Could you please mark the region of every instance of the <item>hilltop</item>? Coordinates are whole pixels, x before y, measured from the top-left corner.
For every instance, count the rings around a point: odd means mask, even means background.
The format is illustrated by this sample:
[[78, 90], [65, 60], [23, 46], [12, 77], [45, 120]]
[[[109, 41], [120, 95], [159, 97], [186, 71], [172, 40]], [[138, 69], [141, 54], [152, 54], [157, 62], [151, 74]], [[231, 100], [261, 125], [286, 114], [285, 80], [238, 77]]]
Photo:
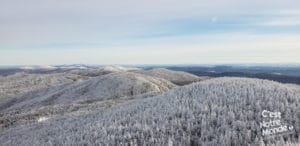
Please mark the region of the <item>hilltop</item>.
[[204, 76], [200, 77], [186, 72], [178, 71], [174, 71], [162, 68], [156, 68], [154, 69], [148, 70], [144, 70], [134, 71], [137, 73], [143, 74], [151, 76], [165, 79], [170, 81], [175, 84], [180, 85], [184, 85], [203, 80], [207, 79], [209, 78]]

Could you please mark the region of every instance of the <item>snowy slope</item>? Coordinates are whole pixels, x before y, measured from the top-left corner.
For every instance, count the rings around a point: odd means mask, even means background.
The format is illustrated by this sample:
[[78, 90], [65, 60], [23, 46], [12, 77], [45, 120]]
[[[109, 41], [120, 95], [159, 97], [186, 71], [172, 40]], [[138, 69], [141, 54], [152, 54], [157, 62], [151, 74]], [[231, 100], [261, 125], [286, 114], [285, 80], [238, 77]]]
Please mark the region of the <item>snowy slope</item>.
[[147, 70], [143, 70], [137, 71], [135, 72], [151, 76], [165, 79], [170, 81], [175, 84], [179, 85], [183, 85], [188, 84], [194, 82], [201, 81], [207, 79], [207, 77], [200, 77], [189, 73], [178, 71], [174, 71], [162, 68], [154, 68], [156, 69]]
[[236, 145], [260, 145], [263, 141], [283, 146], [284, 142], [282, 134], [275, 138], [270, 138], [262, 137], [261, 130], [259, 124], [262, 110], [278, 111], [282, 113], [282, 119], [287, 123], [295, 127], [291, 134], [285, 135], [286, 142], [296, 142], [300, 134], [300, 99], [299, 86], [287, 85], [265, 80], [240, 78], [217, 78], [176, 88], [162, 95], [150, 98], [139, 99], [115, 106], [105, 110], [96, 108], [90, 111], [85, 111], [79, 114], [47, 119], [47, 117], [41, 119], [35, 123], [24, 126], [18, 126], [0, 131], [0, 142], [4, 145], [47, 145], [93, 144], [126, 145], [124, 144], [139, 145]]
[[124, 97], [128, 97], [142, 94], [157, 95], [167, 91], [176, 86], [170, 82], [166, 80], [143, 75], [139, 74], [123, 72], [119, 72], [92, 78], [85, 80], [81, 82], [77, 82], [73, 84], [65, 85], [48, 89], [34, 91], [24, 95], [20, 96], [12, 97], [7, 100], [1, 101], [0, 104], [1, 109], [10, 108], [6, 110], [19, 109], [23, 110], [28, 108], [39, 107], [49, 105], [61, 104], [72, 103], [87, 102], [117, 98]]
[[18, 73], [13, 75], [7, 76], [0, 76], [0, 99], [9, 96], [13, 96], [31, 91], [44, 88], [48, 88], [48, 87], [61, 85], [67, 83], [71, 83], [78, 80], [82, 79], [82, 77], [78, 75], [70, 74], [65, 74], [61, 73], [55, 74], [32, 74], [22, 73]]

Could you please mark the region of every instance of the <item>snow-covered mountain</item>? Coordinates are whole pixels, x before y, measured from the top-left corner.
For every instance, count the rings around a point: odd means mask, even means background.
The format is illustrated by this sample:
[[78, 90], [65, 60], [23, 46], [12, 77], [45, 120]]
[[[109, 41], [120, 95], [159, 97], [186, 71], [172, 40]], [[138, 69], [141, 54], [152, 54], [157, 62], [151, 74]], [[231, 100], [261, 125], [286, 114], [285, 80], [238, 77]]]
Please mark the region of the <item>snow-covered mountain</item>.
[[[184, 86], [177, 87], [166, 93], [161, 95], [149, 98], [140, 98], [116, 105], [106, 109], [96, 107], [72, 114], [68, 114], [63, 116], [50, 117], [44, 116], [37, 118], [36, 121], [26, 125], [19, 125], [9, 128], [5, 128], [0, 131], [0, 143], [4, 145], [89, 145], [93, 144], [106, 145], [218, 145], [251, 145], [274, 144], [281, 145], [293, 143], [298, 146], [300, 131], [300, 87], [295, 85], [288, 85], [266, 80], [241, 78], [216, 78]], [[273, 137], [264, 137], [259, 124], [262, 120], [261, 112], [264, 110], [281, 112], [282, 123], [292, 126], [295, 128], [288, 133], [282, 133]], [[133, 74], [113, 74], [107, 75], [116, 78], [129, 77]], [[98, 78], [92, 78], [96, 80], [91, 86], [95, 86], [99, 83]], [[124, 88], [116, 87], [113, 91], [117, 91]], [[112, 81], [108, 79], [104, 79], [106, 84]], [[97, 91], [88, 91], [83, 93], [92, 93]], [[94, 89], [99, 89], [102, 87], [96, 87]], [[134, 78], [141, 78], [134, 76]]]
[[139, 95], [142, 96], [152, 96], [164, 93], [175, 86], [174, 84], [166, 80], [149, 76], [127, 72], [121, 72], [117, 73], [113, 73], [97, 77], [92, 78], [79, 82], [71, 84], [59, 86], [48, 89], [37, 90], [18, 96], [9, 98], [0, 102], [0, 109], [9, 108], [6, 110], [18, 109], [22, 109], [22, 110], [51, 105], [72, 103], [89, 102], [102, 100], [113, 99], [124, 97], [130, 97]]
[[140, 70], [135, 72], [151, 76], [165, 79], [170, 81], [175, 84], [179, 85], [183, 85], [188, 84], [194, 82], [201, 81], [209, 78], [207, 77], [201, 77], [185, 72], [178, 71], [174, 71], [162, 68], [154, 68], [156, 69], [146, 70]]

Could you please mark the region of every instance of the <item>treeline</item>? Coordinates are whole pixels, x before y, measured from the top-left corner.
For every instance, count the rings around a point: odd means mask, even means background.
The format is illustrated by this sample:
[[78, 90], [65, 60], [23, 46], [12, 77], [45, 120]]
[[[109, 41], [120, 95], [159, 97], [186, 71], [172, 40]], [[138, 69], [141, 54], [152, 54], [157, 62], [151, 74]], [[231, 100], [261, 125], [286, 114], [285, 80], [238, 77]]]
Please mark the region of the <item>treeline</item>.
[[271, 80], [283, 83], [287, 83], [298, 84], [300, 85], [300, 77], [298, 76], [279, 75], [275, 74], [267, 73], [254, 73], [236, 72], [224, 72], [220, 73], [208, 72], [190, 71], [187, 72], [200, 76], [220, 77], [244, 77], [255, 78]]

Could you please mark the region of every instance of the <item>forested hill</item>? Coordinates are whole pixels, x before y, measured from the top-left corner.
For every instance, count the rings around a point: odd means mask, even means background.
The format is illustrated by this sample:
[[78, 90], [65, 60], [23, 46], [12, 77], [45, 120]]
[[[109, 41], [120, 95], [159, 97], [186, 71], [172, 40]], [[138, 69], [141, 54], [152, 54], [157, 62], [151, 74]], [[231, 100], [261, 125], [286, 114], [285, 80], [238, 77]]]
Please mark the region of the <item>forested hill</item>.
[[[274, 144], [279, 145], [290, 144], [299, 145], [300, 125], [300, 86], [283, 84], [266, 80], [243, 78], [216, 78], [184, 86], [178, 87], [162, 95], [154, 97], [134, 100], [129, 102], [114, 106], [108, 109], [92, 109], [75, 114], [57, 118], [48, 117], [49, 119], [43, 122], [34, 123], [24, 126], [19, 126], [5, 130], [0, 132], [0, 143], [7, 145], [35, 145], [56, 144], [60, 145], [83, 144], [87, 145], [96, 143], [99, 144], [118, 145], [122, 144], [139, 145], [207, 145], [211, 146], [220, 145], [260, 145], [265, 144], [269, 145]], [[263, 135], [260, 123], [264, 121], [262, 114], [263, 110], [281, 113], [281, 124], [294, 127], [290, 130], [282, 133], [267, 136]]]

